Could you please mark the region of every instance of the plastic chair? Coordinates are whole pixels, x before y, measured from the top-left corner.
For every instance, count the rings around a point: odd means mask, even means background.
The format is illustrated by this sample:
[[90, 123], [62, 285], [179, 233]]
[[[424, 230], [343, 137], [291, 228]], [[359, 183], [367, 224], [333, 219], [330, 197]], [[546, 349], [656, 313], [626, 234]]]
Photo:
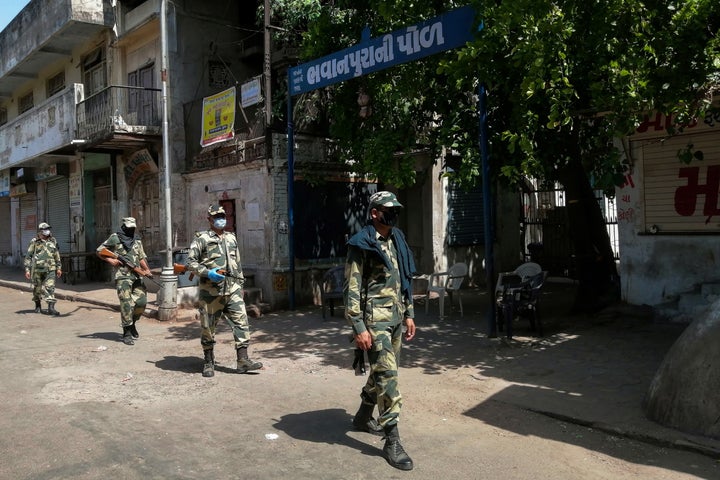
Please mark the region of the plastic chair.
[[321, 296], [322, 318], [325, 319], [326, 306], [330, 308], [330, 316], [334, 316], [335, 300], [343, 300], [344, 276], [345, 266], [337, 266], [329, 269], [323, 276], [321, 287]]
[[463, 316], [463, 309], [460, 289], [464, 280], [468, 273], [468, 266], [464, 263], [460, 262], [452, 265], [448, 271], [432, 273], [429, 278], [428, 283], [426, 302], [426, 315], [428, 312], [431, 293], [437, 293], [439, 297], [439, 308], [440, 318], [444, 318], [444, 299], [446, 294], [450, 296], [451, 310], [452, 308], [452, 299], [453, 295], [457, 296], [459, 304], [461, 317]]
[[530, 277], [536, 275], [542, 271], [542, 267], [538, 264], [533, 262], [526, 262], [517, 267], [513, 272], [503, 272], [499, 273], [495, 291], [495, 297], [498, 298], [502, 293], [504, 285], [508, 283], [518, 283], [526, 280]]
[[529, 318], [531, 329], [538, 332], [539, 337], [543, 335], [542, 324], [538, 313], [541, 290], [548, 275], [548, 271], [540, 271], [536, 273], [534, 267], [520, 270], [525, 276], [515, 272], [519, 271], [501, 273], [496, 287], [496, 305], [498, 330], [502, 331], [505, 327], [507, 338], [512, 338], [512, 322], [516, 317], [524, 316]]

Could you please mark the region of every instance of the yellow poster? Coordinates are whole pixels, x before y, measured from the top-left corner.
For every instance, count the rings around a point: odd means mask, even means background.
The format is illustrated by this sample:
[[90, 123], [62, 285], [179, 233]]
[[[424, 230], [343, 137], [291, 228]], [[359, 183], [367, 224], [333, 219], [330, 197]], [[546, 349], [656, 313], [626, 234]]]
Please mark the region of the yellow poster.
[[234, 127], [236, 96], [236, 90], [234, 86], [224, 91], [203, 99], [202, 122], [201, 146], [205, 147], [234, 137]]

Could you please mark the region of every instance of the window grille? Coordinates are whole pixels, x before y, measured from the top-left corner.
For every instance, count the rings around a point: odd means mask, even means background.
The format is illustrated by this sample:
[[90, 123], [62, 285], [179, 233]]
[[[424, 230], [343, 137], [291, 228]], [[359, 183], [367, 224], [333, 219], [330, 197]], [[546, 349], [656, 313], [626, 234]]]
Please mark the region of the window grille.
[[33, 108], [34, 104], [34, 99], [33, 92], [31, 92], [19, 98], [18, 106], [20, 115], [21, 114]]
[[62, 71], [57, 74], [49, 78], [47, 82], [47, 97], [49, 98], [61, 91], [65, 88], [65, 73], [66, 72]]

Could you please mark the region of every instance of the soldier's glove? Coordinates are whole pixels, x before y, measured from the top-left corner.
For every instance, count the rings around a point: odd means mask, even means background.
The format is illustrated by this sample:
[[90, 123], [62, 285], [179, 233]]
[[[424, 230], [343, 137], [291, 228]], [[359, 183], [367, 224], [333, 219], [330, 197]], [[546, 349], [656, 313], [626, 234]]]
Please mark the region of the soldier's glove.
[[216, 283], [218, 283], [225, 279], [225, 276], [219, 273], [218, 274], [219, 267], [212, 269], [208, 271], [208, 278], [212, 281]]

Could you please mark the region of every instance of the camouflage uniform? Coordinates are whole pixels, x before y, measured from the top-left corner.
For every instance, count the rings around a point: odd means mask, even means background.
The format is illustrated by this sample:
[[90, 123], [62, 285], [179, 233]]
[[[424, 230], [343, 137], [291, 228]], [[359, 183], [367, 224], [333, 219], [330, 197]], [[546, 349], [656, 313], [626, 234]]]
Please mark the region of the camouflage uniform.
[[[245, 353], [250, 342], [250, 329], [243, 297], [244, 277], [242, 271], [239, 247], [234, 233], [224, 231], [220, 234], [213, 230], [196, 233], [188, 251], [187, 268], [199, 276], [199, 313], [201, 321], [201, 344], [205, 352], [211, 352], [215, 344], [216, 327], [223, 314], [232, 330], [236, 349]], [[219, 282], [213, 282], [208, 277], [208, 272], [215, 268], [219, 268], [225, 271], [225, 278]]]
[[[121, 320], [121, 325], [124, 329], [133, 326], [140, 318], [147, 304], [147, 290], [140, 276], [122, 264], [117, 268], [115, 275], [116, 289], [120, 304]], [[113, 233], [107, 240], [96, 249], [97, 253], [105, 248], [128, 259], [131, 264], [139, 266], [141, 260], [147, 259], [142, 243], [139, 239], [135, 239], [129, 251], [123, 245], [117, 233]]]
[[[368, 350], [370, 369], [367, 381], [361, 392], [361, 404], [352, 421], [353, 426], [358, 430], [374, 434], [384, 434], [383, 455], [390, 465], [401, 470], [413, 470], [413, 463], [401, 444], [398, 423], [403, 399], [399, 391], [398, 370], [403, 336], [409, 341], [416, 335], [412, 291], [412, 278], [415, 273], [415, 266], [411, 251], [401, 230], [394, 227], [401, 204], [393, 192], [380, 191], [370, 196], [367, 225], [349, 239], [345, 271], [344, 297], [346, 318], [352, 327], [357, 349]], [[379, 412], [377, 422], [372, 416], [376, 404]]]
[[386, 260], [381, 257], [379, 251], [362, 249], [350, 244], [347, 257], [345, 275], [346, 280], [345, 295], [346, 317], [352, 327], [354, 335], [367, 330], [372, 337], [373, 345], [368, 354], [371, 369], [361, 395], [364, 404], [377, 405], [379, 412], [378, 423], [384, 428], [397, 423], [403, 400], [398, 389], [398, 368], [401, 350], [402, 322], [405, 317], [414, 318], [414, 306], [401, 292], [401, 281], [395, 242], [403, 234], [394, 227], [388, 239], [375, 232], [375, 237], [383, 254], [388, 258], [392, 268], [387, 268]]
[[56, 276], [61, 269], [61, 261], [56, 239], [52, 236], [43, 239], [39, 236], [31, 240], [24, 262], [25, 272], [30, 274], [30, 279], [33, 286], [33, 295], [32, 299], [38, 304], [41, 300], [45, 300], [49, 304], [53, 304], [57, 301], [54, 296]]

